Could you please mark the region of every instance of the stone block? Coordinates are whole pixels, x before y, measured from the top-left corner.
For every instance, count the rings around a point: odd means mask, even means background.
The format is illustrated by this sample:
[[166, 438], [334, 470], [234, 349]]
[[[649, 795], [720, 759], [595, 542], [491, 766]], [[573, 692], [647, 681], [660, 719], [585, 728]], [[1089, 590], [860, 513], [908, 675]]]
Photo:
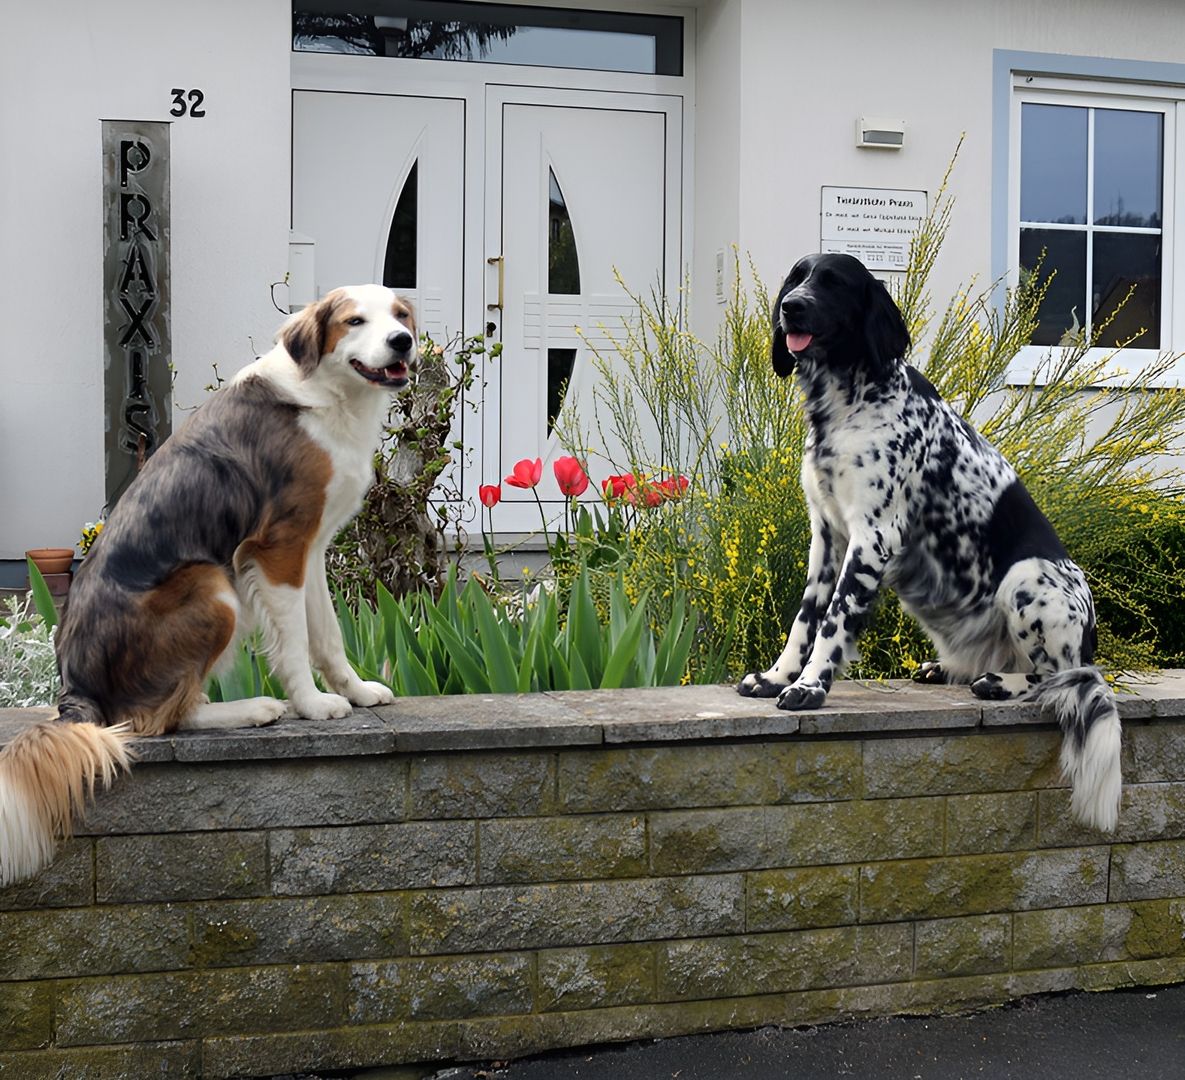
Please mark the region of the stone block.
[[1121, 756], [1125, 784], [1138, 784], [1160, 782], [1185, 781], [1185, 725], [1178, 721], [1167, 720], [1149, 724], [1131, 724], [1124, 729]]
[[66, 908], [37, 911], [0, 913], [0, 971], [7, 980], [58, 978], [173, 969], [187, 966], [189, 949], [187, 912], [180, 906], [169, 905], [96, 908]]
[[480, 881], [485, 884], [535, 882], [640, 876], [647, 872], [646, 826], [644, 815], [586, 815], [565, 817], [502, 819], [482, 822], [479, 826]]
[[770, 862], [766, 839], [765, 809], [761, 807], [736, 807], [719, 809], [653, 812], [649, 815], [652, 870], [657, 874], [713, 873], [767, 866]]
[[771, 773], [768, 746], [754, 744], [731, 745], [694, 745], [572, 751], [561, 754], [559, 766], [559, 797], [561, 809], [570, 812], [616, 811], [692, 807], [714, 807], [764, 803], [772, 800], [778, 792]]
[[458, 708], [456, 697], [422, 697], [400, 698], [390, 705], [376, 707], [374, 711], [394, 736], [396, 747], [400, 752], [463, 751], [548, 746], [599, 745], [603, 739], [601, 725], [566, 706], [558, 694], [529, 693], [466, 695], [463, 708]]
[[653, 1001], [655, 989], [655, 946], [648, 944], [623, 944], [563, 949], [544, 950], [538, 954], [538, 1008], [543, 1011], [564, 1011], [601, 1008]]
[[1115, 901], [1179, 897], [1185, 894], [1185, 839], [1125, 845], [1115, 845], [1112, 850], [1110, 899]]
[[93, 902], [94, 888], [93, 852], [90, 840], [74, 839], [61, 844], [52, 864], [35, 877], [0, 890], [0, 911], [67, 906], [82, 906]]
[[550, 697], [602, 729], [605, 743], [629, 743], [700, 739], [719, 739], [794, 734], [799, 730], [799, 715], [776, 709], [773, 701], [740, 697], [732, 686], [692, 686], [636, 688], [606, 693], [602, 691], [574, 691], [550, 693]]
[[1028, 853], [991, 854], [880, 863], [861, 868], [861, 919], [865, 922], [946, 917], [1105, 902], [1107, 898], [1108, 848], [1080, 848]]
[[993, 973], [1009, 970], [1012, 933], [1012, 917], [1006, 914], [994, 914], [917, 922], [915, 929], [915, 977], [922, 978], [930, 977], [943, 978]]
[[[1185, 838], [1185, 782], [1129, 784], [1123, 788], [1119, 819], [1115, 830], [1104, 837], [1111, 842], [1134, 842]], [[1097, 842], [1101, 834], [1077, 822], [1070, 813], [1070, 793], [1067, 788], [1040, 792], [1040, 842], [1042, 846], [1075, 846]]]
[[1085, 966], [1076, 970], [1076, 986], [1087, 991], [1094, 991], [1127, 988], [1143, 988], [1171, 985], [1185, 981], [1185, 960], [1179, 956], [1141, 961], [1127, 961]]
[[862, 785], [862, 753], [860, 743], [855, 740], [780, 740], [765, 743], [764, 751], [773, 784], [772, 802], [789, 803], [844, 800], [859, 798]]
[[334, 758], [376, 754], [390, 754], [396, 752], [396, 739], [372, 710], [357, 707], [345, 717], [320, 720], [301, 718], [286, 718], [266, 727], [223, 730], [177, 732], [170, 737], [175, 760], [188, 762], [229, 761], [330, 757]]
[[33, 1049], [50, 1045], [53, 1038], [55, 987], [50, 982], [40, 983], [0, 983], [0, 1050], [16, 1050]]
[[1185, 954], [1185, 926], [1181, 904], [1166, 900], [1018, 912], [1014, 918], [1014, 965], [1016, 969], [1060, 967], [1116, 961], [1143, 960]]
[[399, 824], [316, 829], [276, 830], [270, 834], [271, 886], [275, 895], [311, 895], [338, 892], [379, 891], [431, 886], [441, 887], [468, 884], [476, 880], [476, 825], [472, 822], [410, 822]]
[[120, 903], [257, 896], [267, 893], [266, 833], [260, 832], [220, 832], [101, 837], [96, 839], [96, 897], [99, 903]]
[[545, 753], [478, 753], [428, 755], [411, 759], [410, 776], [409, 817], [414, 818], [473, 818], [543, 815], [555, 812], [555, 788], [554, 755]]
[[345, 1019], [346, 969], [341, 965], [300, 965], [234, 969], [229, 971], [194, 971], [82, 980], [66, 985], [59, 994], [56, 1023], [57, 1044], [63, 1046], [207, 1037], [224, 1034], [310, 1029], [339, 1026]]
[[1134, 716], [1155, 717], [1159, 719], [1179, 719], [1185, 715], [1185, 671], [1170, 669], [1152, 673], [1125, 676], [1120, 684], [1116, 695], [1121, 717]]
[[808, 868], [754, 871], [748, 875], [746, 931], [787, 930], [846, 925], [856, 922], [858, 917], [858, 868], [854, 866], [824, 866]]
[[[1037, 792], [996, 793], [948, 796], [946, 802], [947, 854], [972, 854], [1033, 848], [1036, 842], [1037, 806]], [[1092, 837], [1078, 842], [1091, 843]], [[1049, 792], [1054, 796], [1061, 792]]]
[[203, 1076], [201, 1045], [198, 1041], [179, 1042], [152, 1042], [129, 1046], [89, 1046], [78, 1048], [58, 1048], [22, 1053], [0, 1053], [0, 1076], [23, 1080], [63, 1080], [67, 1078], [84, 1078], [88, 1080], [125, 1080], [142, 1077], [167, 1078], [171, 1080], [183, 1080]]
[[529, 1013], [533, 1003], [531, 958], [524, 954], [482, 954], [468, 957], [414, 958], [378, 963], [357, 963], [350, 966], [348, 1020], [353, 1024], [372, 1024], [405, 1019], [440, 1020]]
[[942, 852], [944, 807], [942, 799], [884, 799], [853, 802], [825, 803], [770, 807], [765, 810], [767, 847], [770, 865], [786, 867], [830, 863], [845, 863], [936, 855]]
[[1058, 753], [1061, 735], [1045, 728], [1020, 732], [996, 732], [864, 741], [864, 794], [868, 797], [959, 794], [1036, 789], [1059, 785]]
[[829, 694], [825, 707], [800, 714], [800, 731], [803, 735], [906, 732], [975, 728], [980, 724], [982, 708], [965, 687], [924, 687], [910, 682], [888, 681], [843, 680], [837, 683]]
[[742, 928], [744, 913], [743, 882], [740, 874], [703, 877], [633, 879], [605, 882], [512, 886], [420, 892], [412, 894], [409, 917], [410, 942], [412, 954], [446, 953], [552, 947], [647, 940], [737, 932]]
[[196, 967], [212, 967], [302, 963], [400, 956], [407, 953], [406, 900], [402, 893], [363, 893], [354, 895], [200, 903], [189, 907], [192, 923], [191, 963]]
[[909, 978], [913, 957], [913, 934], [909, 925], [846, 927], [668, 942], [658, 949], [658, 999], [672, 1001], [699, 998], [720, 998], [894, 981]]
[[79, 833], [151, 833], [229, 829], [237, 830], [312, 825], [331, 825], [399, 821], [404, 817], [407, 769], [405, 761], [386, 756], [356, 759], [300, 759], [291, 761], [181, 765], [176, 764], [139, 767], [117, 785], [97, 799]]

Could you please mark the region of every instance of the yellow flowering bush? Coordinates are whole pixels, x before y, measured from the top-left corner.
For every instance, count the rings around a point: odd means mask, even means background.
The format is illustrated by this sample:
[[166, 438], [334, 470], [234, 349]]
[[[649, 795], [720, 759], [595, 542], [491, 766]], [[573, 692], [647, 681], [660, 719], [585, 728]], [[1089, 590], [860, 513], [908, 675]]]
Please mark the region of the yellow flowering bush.
[[[682, 309], [661, 296], [632, 296], [639, 313], [613, 333], [615, 356], [593, 354], [601, 378], [587, 417], [567, 406], [556, 427], [567, 448], [583, 460], [596, 453], [626, 473], [686, 473], [692, 481], [685, 497], [637, 519], [619, 544], [621, 559], [602, 573], [623, 572], [630, 586], [670, 605], [681, 594], [701, 616], [701, 639], [691, 657], [689, 678], [700, 681], [767, 667], [783, 646], [804, 586], [810, 526], [799, 480], [805, 421], [794, 383], [775, 377], [769, 359], [770, 293], [752, 271], [747, 289], [738, 267], [719, 337], [711, 344], [698, 340], [685, 326]], [[1012, 360], [1031, 339], [1049, 275], [1027, 274], [1017, 287], [962, 288], [935, 318], [929, 287], [930, 274], [949, 226], [952, 204], [944, 177], [932, 211], [911, 244], [910, 266], [894, 291], [918, 350], [910, 359], [1010, 460], [1090, 580], [1099, 616], [1099, 659], [1116, 668], [1133, 669], [1182, 660], [1185, 644], [1185, 519], [1179, 473], [1170, 466], [1185, 430], [1185, 390], [1159, 389], [1176, 357], [1160, 355], [1117, 390], [1107, 376], [1114, 359], [1094, 347], [1104, 327], [1065, 342], [1026, 385], [1013, 385], [1006, 376]], [[923, 632], [886, 590], [881, 598], [851, 674], [866, 678], [905, 676], [933, 653]]]

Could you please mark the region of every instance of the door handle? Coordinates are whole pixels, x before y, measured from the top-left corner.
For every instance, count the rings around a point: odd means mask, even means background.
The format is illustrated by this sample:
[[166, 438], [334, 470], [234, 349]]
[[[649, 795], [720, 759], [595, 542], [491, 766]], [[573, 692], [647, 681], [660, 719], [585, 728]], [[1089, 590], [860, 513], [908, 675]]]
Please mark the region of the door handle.
[[501, 255], [487, 258], [487, 265], [497, 267], [497, 298], [495, 303], [487, 303], [487, 310], [502, 310], [504, 305], [504, 257]]

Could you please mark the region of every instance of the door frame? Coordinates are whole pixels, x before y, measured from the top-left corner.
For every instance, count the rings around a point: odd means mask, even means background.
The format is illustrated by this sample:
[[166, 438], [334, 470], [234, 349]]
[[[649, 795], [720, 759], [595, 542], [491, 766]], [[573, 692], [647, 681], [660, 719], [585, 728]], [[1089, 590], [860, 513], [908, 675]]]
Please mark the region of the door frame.
[[[684, 267], [691, 265], [694, 156], [695, 9], [646, 5], [640, 8], [618, 4], [604, 6], [681, 17], [684, 21], [684, 75], [666, 76], [455, 61], [384, 58], [296, 52], [291, 53], [292, 90], [342, 91], [384, 95], [462, 98], [465, 102], [464, 159], [467, 165], [464, 186], [462, 313], [464, 333], [480, 332], [486, 322], [488, 219], [493, 215], [485, 191], [489, 162], [487, 142], [487, 102], [492, 95], [535, 95], [514, 98], [528, 104], [563, 104], [584, 93], [611, 95], [613, 100], [638, 99], [667, 102], [673, 114], [669, 121], [678, 139], [668, 139], [668, 191], [672, 183], [678, 198], [668, 199], [668, 282], [680, 280]], [[483, 405], [474, 424], [466, 423], [463, 499], [471, 499], [478, 520], [477, 488], [487, 474], [498, 480], [498, 418]], [[483, 399], [495, 402], [493, 378], [498, 377], [497, 364], [484, 357], [476, 378], [484, 386]], [[519, 536], [499, 533], [500, 542], [514, 543]], [[485, 162], [483, 169], [468, 165]]]

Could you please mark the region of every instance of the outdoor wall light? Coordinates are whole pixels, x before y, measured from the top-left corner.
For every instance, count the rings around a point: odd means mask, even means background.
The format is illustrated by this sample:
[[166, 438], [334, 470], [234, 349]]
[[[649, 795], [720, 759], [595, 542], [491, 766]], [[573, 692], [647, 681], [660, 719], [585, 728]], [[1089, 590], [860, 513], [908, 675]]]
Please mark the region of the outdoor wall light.
[[873, 148], [898, 150], [902, 148], [904, 142], [905, 120], [877, 117], [859, 117], [856, 124], [856, 146], [862, 148]]

